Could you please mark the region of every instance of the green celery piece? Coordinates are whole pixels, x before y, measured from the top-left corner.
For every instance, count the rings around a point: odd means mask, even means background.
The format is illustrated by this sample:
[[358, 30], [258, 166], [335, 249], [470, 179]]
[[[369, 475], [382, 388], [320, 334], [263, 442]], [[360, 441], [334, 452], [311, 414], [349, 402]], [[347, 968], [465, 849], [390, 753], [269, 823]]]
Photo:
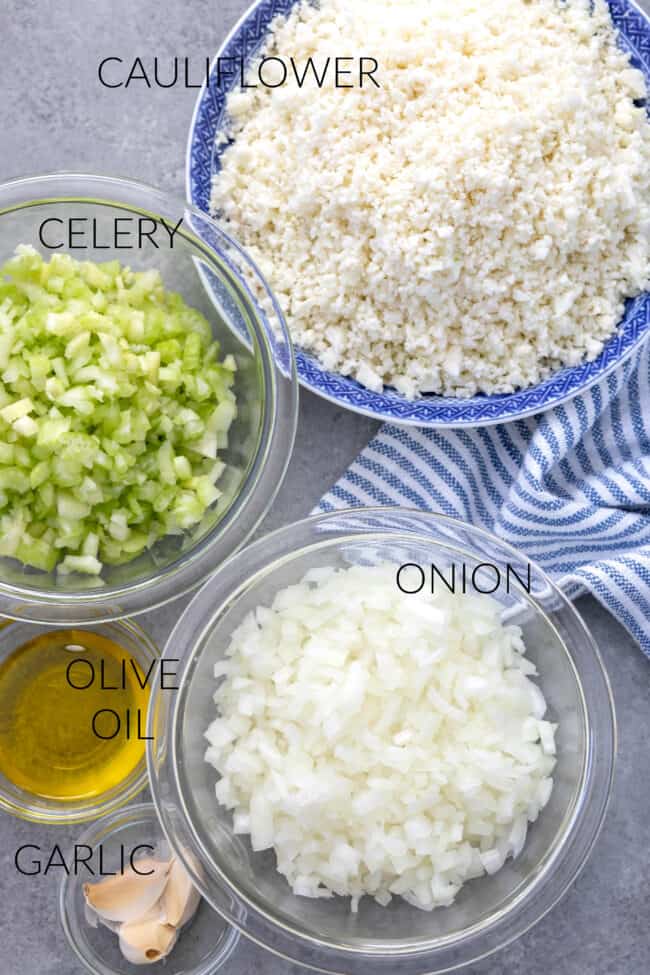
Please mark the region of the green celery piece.
[[25, 564], [44, 571], [48, 572], [54, 569], [57, 563], [59, 557], [57, 552], [50, 543], [42, 539], [29, 537], [18, 544], [15, 554], [16, 557]]
[[183, 352], [180, 342], [175, 337], [161, 342], [156, 345], [156, 350], [159, 354], [161, 363], [167, 365], [181, 360]]
[[60, 492], [57, 499], [57, 509], [59, 516], [63, 519], [73, 521], [85, 518], [90, 512], [90, 506], [83, 502], [79, 501], [71, 494]]
[[15, 492], [20, 495], [29, 491], [31, 486], [30, 483], [29, 475], [22, 470], [16, 467], [0, 467], [0, 489], [4, 489]]
[[89, 555], [84, 555], [78, 556], [67, 554], [63, 559], [59, 565], [59, 569], [63, 574], [72, 573], [78, 573], [90, 575], [97, 575], [101, 574], [102, 564], [96, 557]]
[[45, 418], [39, 425], [39, 431], [37, 435], [37, 445], [46, 449], [56, 450], [70, 430], [71, 422], [67, 417], [53, 417], [51, 418]]
[[183, 366], [186, 371], [190, 373], [194, 373], [198, 370], [201, 360], [202, 344], [200, 335], [196, 332], [190, 332], [186, 337], [183, 349]]
[[32, 489], [37, 488], [51, 477], [51, 467], [48, 461], [39, 461], [32, 467], [29, 478], [30, 478], [30, 485]]

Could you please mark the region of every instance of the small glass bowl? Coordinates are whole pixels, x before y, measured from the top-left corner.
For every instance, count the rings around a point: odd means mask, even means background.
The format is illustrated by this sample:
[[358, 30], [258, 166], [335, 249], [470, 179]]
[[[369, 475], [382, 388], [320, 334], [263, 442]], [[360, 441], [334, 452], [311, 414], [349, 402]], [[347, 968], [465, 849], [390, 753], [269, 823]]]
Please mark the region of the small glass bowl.
[[[147, 752], [153, 798], [166, 833], [210, 904], [252, 939], [281, 956], [320, 971], [364, 975], [440, 973], [469, 964], [516, 939], [553, 907], [582, 869], [600, 830], [611, 789], [616, 743], [615, 715], [608, 679], [594, 641], [574, 607], [541, 570], [495, 536], [441, 515], [387, 508], [357, 509], [315, 516], [266, 536], [231, 559], [208, 581], [187, 608], [170, 637], [164, 653], [180, 659], [177, 693], [163, 695], [155, 691], [150, 704]], [[551, 798], [530, 830], [522, 853], [495, 874], [467, 882], [451, 906], [426, 913], [396, 897], [386, 908], [365, 897], [352, 915], [348, 898], [312, 899], [296, 896], [276, 869], [273, 851], [253, 852], [247, 837], [234, 834], [231, 814], [217, 803], [214, 792], [217, 774], [205, 761], [205, 731], [215, 716], [213, 664], [222, 659], [234, 629], [257, 605], [269, 606], [278, 591], [298, 581], [311, 569], [383, 563], [434, 565], [462, 590], [463, 566], [478, 588], [500, 602], [503, 620], [521, 626], [529, 658], [536, 664], [550, 719], [557, 722], [557, 761]], [[501, 581], [494, 591], [495, 569]], [[404, 587], [415, 587], [410, 575]]]
[[[100, 924], [95, 928], [87, 921], [82, 883], [101, 879], [85, 874], [69, 875], [63, 874], [59, 890], [59, 912], [64, 931], [70, 945], [79, 960], [92, 975], [137, 975], [144, 969], [127, 961], [120, 952], [117, 935]], [[231, 955], [239, 939], [239, 932], [231, 927], [202, 900], [196, 914], [181, 931], [174, 949], [165, 959], [147, 966], [144, 970], [165, 975], [213, 975]], [[122, 845], [127, 852], [137, 844], [155, 844], [165, 840], [153, 805], [145, 803], [114, 813], [89, 827], [77, 840], [77, 844], [89, 846], [95, 854], [101, 844], [104, 869], [119, 869], [120, 851]]]
[[[229, 447], [219, 454], [226, 466], [218, 484], [223, 496], [209, 508], [200, 524], [182, 534], [168, 535], [130, 563], [104, 567], [100, 583], [87, 577], [32, 570], [12, 558], [0, 557], [0, 615], [46, 623], [87, 623], [130, 616], [160, 605], [191, 590], [246, 541], [269, 508], [283, 480], [293, 445], [297, 415], [297, 385], [292, 347], [284, 319], [260, 272], [238, 245], [221, 232], [213, 220], [190, 205], [156, 189], [134, 181], [102, 176], [66, 173], [14, 180], [0, 186], [0, 265], [10, 257], [19, 243], [32, 245], [46, 257], [67, 252], [76, 259], [102, 262], [116, 259], [136, 270], [159, 269], [165, 288], [180, 293], [187, 303], [204, 314], [220, 343], [222, 355], [232, 354], [238, 363], [234, 386], [238, 412], [230, 432]], [[144, 219], [143, 229], [151, 229], [151, 219], [158, 221], [158, 243], [155, 248], [146, 235], [131, 237], [135, 249], [122, 249], [128, 238], [115, 238], [116, 227], [122, 234]], [[170, 249], [162, 224], [175, 228], [182, 219]], [[65, 229], [71, 225], [76, 235], [69, 239]], [[42, 241], [62, 247], [47, 250]]]
[[[113, 811], [134, 799], [148, 783], [145, 754], [128, 776], [111, 790], [89, 800], [56, 800], [35, 795], [16, 785], [0, 773], [0, 809], [22, 819], [41, 824], [60, 825], [87, 821]], [[85, 629], [98, 633], [124, 648], [140, 666], [141, 670], [146, 674], [153, 662], [159, 659], [160, 653], [158, 647], [139, 625], [133, 621], [123, 620], [88, 627], [78, 626], [68, 628], [81, 632]], [[63, 627], [46, 626], [23, 622], [1, 621], [0, 630], [0, 662], [4, 660], [19, 647], [48, 631], [57, 631]]]

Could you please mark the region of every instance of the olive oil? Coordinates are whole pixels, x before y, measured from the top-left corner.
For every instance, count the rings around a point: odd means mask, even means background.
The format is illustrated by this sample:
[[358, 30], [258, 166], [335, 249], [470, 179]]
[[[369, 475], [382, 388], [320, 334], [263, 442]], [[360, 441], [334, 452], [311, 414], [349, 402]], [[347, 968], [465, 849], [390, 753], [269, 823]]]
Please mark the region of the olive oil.
[[127, 650], [98, 633], [69, 629], [46, 632], [13, 651], [0, 666], [0, 773], [16, 785], [32, 794], [51, 799], [77, 801], [100, 796], [119, 784], [134, 770], [143, 757], [146, 714], [150, 687], [145, 675]]

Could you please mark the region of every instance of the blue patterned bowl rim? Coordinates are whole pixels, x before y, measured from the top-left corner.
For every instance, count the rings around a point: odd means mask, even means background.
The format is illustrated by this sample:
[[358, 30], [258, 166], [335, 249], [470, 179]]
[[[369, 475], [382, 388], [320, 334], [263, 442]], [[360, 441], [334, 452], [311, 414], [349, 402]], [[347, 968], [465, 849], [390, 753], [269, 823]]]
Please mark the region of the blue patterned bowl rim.
[[[646, 292], [627, 303], [624, 317], [617, 330], [607, 342], [596, 360], [561, 369], [539, 384], [510, 394], [477, 396], [466, 399], [429, 395], [411, 401], [386, 386], [382, 392], [373, 392], [351, 378], [325, 370], [315, 357], [300, 348], [296, 349], [297, 371], [301, 384], [314, 393], [343, 407], [379, 420], [425, 427], [474, 427], [515, 420], [544, 411], [567, 401], [602, 379], [634, 353], [650, 332], [650, 293]], [[226, 38], [211, 64], [211, 86], [200, 89], [190, 127], [186, 161], [186, 188], [189, 199], [198, 208], [208, 213], [212, 175], [219, 168], [219, 153], [214, 146], [215, 136], [222, 124], [227, 93], [237, 83], [239, 58], [249, 61], [259, 48], [274, 17], [288, 12], [299, 0], [258, 0], [245, 12]], [[641, 69], [650, 83], [650, 20], [633, 0], [609, 0], [609, 6], [624, 48], [630, 51], [634, 64]], [[215, 83], [218, 59], [222, 59], [221, 85]], [[227, 58], [235, 59], [228, 68]]]

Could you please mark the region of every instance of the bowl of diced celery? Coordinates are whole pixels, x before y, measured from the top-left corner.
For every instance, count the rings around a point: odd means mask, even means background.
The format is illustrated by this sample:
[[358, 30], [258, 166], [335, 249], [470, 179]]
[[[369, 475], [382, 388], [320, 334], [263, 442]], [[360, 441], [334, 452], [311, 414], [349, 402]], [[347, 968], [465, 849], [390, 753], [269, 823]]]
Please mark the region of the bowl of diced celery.
[[99, 621], [142, 612], [191, 590], [246, 540], [270, 506], [282, 480], [293, 445], [297, 411], [297, 388], [292, 347], [281, 312], [254, 262], [204, 214], [158, 190], [133, 181], [91, 175], [61, 174], [10, 181], [0, 187], [0, 615], [46, 622]]

